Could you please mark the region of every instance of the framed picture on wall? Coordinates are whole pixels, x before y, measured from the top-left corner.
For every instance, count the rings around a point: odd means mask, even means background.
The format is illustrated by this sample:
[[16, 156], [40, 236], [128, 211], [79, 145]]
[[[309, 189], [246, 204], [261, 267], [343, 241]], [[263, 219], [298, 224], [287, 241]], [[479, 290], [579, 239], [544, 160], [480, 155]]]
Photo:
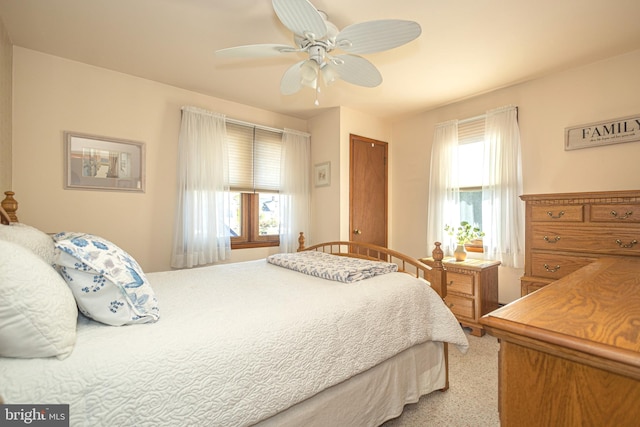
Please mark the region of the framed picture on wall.
[[314, 170], [314, 182], [316, 187], [330, 186], [331, 177], [330, 162], [320, 163], [315, 165]]
[[101, 190], [133, 192], [145, 192], [145, 145], [141, 142], [70, 132], [64, 132], [65, 154], [65, 189]]

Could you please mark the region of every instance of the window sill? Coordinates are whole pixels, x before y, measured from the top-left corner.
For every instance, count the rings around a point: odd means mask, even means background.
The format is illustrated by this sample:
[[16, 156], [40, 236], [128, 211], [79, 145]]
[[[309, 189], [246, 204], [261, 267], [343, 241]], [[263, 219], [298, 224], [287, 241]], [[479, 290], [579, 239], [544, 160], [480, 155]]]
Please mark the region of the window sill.
[[272, 241], [270, 242], [247, 242], [231, 243], [231, 249], [243, 249], [252, 248], [269, 247], [273, 247], [278, 246], [280, 245], [279, 241]]

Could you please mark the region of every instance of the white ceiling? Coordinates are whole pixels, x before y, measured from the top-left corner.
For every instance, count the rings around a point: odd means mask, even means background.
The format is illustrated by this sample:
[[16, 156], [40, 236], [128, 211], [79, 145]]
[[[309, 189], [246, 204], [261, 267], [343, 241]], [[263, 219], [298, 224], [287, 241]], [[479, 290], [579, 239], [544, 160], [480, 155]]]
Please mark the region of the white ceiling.
[[422, 36], [406, 45], [386, 52], [364, 56], [377, 66], [383, 77], [383, 83], [375, 88], [362, 88], [340, 81], [321, 92], [319, 108], [314, 106], [315, 92], [307, 88], [294, 95], [281, 95], [279, 91], [280, 78], [287, 68], [305, 56], [292, 53], [268, 59], [232, 59], [215, 57], [214, 50], [239, 45], [266, 43], [292, 44], [292, 37], [273, 12], [270, 0], [0, 0], [0, 14], [13, 44], [19, 46], [137, 76], [217, 97], [306, 119], [325, 108], [341, 105], [380, 117], [390, 117], [422, 111], [550, 73], [640, 49], [640, 0], [311, 0], [316, 7], [329, 15], [329, 20], [341, 28], [353, 23], [379, 19], [397, 18], [417, 21], [422, 26]]

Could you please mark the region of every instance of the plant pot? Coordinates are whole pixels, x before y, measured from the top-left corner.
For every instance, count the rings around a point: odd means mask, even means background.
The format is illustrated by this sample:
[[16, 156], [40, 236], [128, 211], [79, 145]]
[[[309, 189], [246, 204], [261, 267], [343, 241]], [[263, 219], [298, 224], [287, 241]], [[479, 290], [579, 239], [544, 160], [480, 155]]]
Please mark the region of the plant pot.
[[467, 253], [464, 245], [462, 245], [458, 244], [454, 252], [454, 256], [457, 262], [465, 261], [467, 256]]

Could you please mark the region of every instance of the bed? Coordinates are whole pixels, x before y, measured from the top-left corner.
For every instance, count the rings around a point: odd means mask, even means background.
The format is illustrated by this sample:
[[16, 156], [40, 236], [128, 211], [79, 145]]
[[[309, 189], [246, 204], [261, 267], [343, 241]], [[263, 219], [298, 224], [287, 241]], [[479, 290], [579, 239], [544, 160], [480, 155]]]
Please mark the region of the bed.
[[[55, 326], [64, 311], [74, 313], [66, 291], [65, 301], [39, 308], [40, 318], [50, 316], [43, 328], [54, 335], [63, 328], [74, 337], [56, 354], [46, 357], [20, 353], [5, 355], [16, 342], [16, 333], [0, 325], [0, 398], [7, 404], [68, 404], [70, 425], [85, 426], [111, 425], [302, 426], [348, 425], [353, 426], [375, 426], [401, 414], [404, 404], [415, 402], [424, 394], [448, 388], [447, 344], [465, 353], [468, 345], [464, 332], [443, 301], [447, 273], [439, 262], [433, 270], [415, 259], [385, 248], [351, 242], [332, 242], [305, 248], [303, 234], [298, 254], [280, 254], [272, 259], [140, 275], [152, 290], [152, 297], [136, 303], [149, 305], [148, 319], [136, 312], [135, 323], [112, 327], [82, 314], [89, 309], [76, 297], [73, 276], [67, 283], [79, 311], [72, 324]], [[6, 289], [15, 274], [13, 263], [19, 264], [38, 251], [4, 236], [15, 232], [43, 233], [16, 220], [17, 203], [11, 196], [3, 202], [0, 247], [5, 264], [0, 269], [0, 304], [29, 298], [27, 292], [9, 295]], [[377, 273], [360, 281], [351, 274], [330, 280], [322, 276], [341, 275], [343, 271], [324, 267], [344, 265], [347, 271], [353, 269], [352, 261], [374, 264], [374, 269], [395, 265], [396, 271]], [[55, 269], [44, 260], [38, 264], [52, 281], [69, 274], [54, 261]], [[61, 233], [52, 238], [60, 260], [67, 234]], [[37, 292], [49, 286], [38, 278], [22, 285], [37, 286]], [[436, 260], [443, 258], [438, 244], [433, 255]], [[324, 266], [318, 266], [315, 258], [321, 258]]]

